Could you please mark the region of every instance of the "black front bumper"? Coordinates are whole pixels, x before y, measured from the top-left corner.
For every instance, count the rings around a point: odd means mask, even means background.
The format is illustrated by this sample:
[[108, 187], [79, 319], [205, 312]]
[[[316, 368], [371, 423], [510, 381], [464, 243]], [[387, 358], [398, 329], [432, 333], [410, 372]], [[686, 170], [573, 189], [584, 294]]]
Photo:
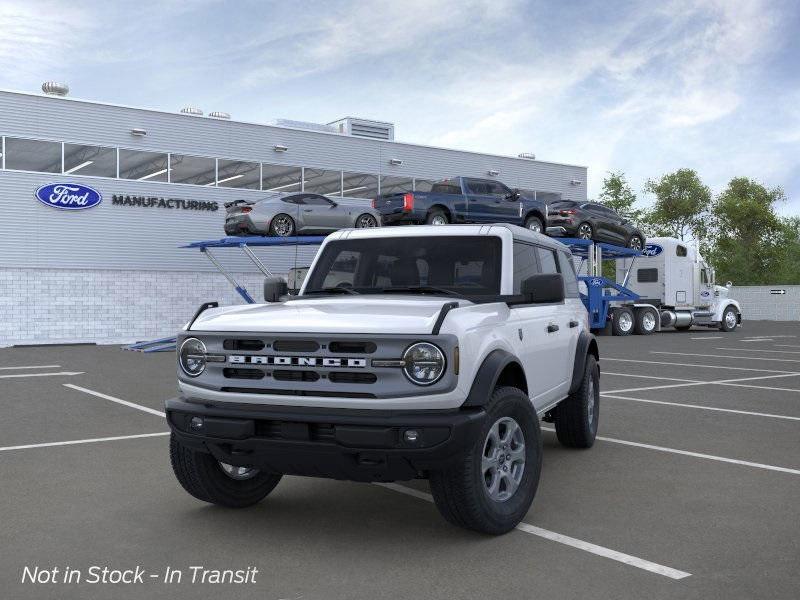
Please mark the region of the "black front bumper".
[[[166, 401], [167, 419], [172, 432], [183, 445], [209, 453], [222, 462], [238, 466], [254, 466], [270, 472], [360, 481], [386, 481], [415, 479], [431, 470], [444, 469], [455, 460], [460, 459], [475, 440], [486, 414], [481, 408], [446, 411], [363, 411], [264, 406], [203, 404], [177, 398]], [[406, 431], [416, 431], [416, 441], [407, 441]]]

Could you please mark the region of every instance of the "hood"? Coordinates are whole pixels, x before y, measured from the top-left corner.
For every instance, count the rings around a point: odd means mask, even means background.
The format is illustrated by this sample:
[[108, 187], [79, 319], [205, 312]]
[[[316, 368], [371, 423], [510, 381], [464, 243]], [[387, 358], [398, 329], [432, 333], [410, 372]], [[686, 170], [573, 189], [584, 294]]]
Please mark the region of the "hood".
[[724, 286], [716, 285], [714, 287], [715, 297], [727, 298], [729, 295], [729, 288]]
[[[408, 334], [412, 333], [427, 334], [431, 333], [442, 306], [453, 299], [441, 297], [423, 297], [391, 294], [386, 295], [297, 299], [271, 304], [229, 306], [204, 311], [192, 325], [191, 331], [255, 332], [363, 333], [373, 333], [377, 334], [396, 333]], [[463, 305], [470, 303], [463, 299], [459, 301]]]

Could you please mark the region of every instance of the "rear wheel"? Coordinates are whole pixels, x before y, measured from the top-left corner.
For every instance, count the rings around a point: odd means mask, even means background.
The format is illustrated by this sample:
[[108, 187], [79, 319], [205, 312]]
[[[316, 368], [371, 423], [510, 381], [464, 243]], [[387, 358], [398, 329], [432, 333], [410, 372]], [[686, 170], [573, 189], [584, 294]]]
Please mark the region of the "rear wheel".
[[598, 429], [599, 413], [599, 369], [595, 357], [589, 353], [586, 360], [582, 382], [580, 388], [557, 406], [552, 412], [558, 440], [563, 446], [581, 448], [590, 448], [594, 443]]
[[722, 320], [720, 324], [720, 330], [726, 332], [730, 332], [735, 330], [738, 324], [738, 319], [736, 311], [733, 307], [729, 306], [725, 310], [723, 314]]
[[655, 332], [657, 324], [657, 317], [655, 311], [647, 308], [640, 308], [635, 311], [634, 333], [638, 335], [649, 335]]
[[634, 250], [642, 250], [644, 243], [643, 239], [638, 235], [633, 235], [628, 239], [627, 247]]
[[538, 233], [542, 233], [544, 230], [543, 224], [541, 219], [536, 216], [531, 216], [526, 219], [525, 224], [525, 228], [531, 231]]
[[293, 219], [287, 215], [282, 213], [275, 216], [271, 221], [269, 230], [271, 234], [280, 237], [287, 237], [292, 235], [295, 231], [295, 224]]
[[170, 439], [170, 456], [173, 470], [181, 486], [190, 494], [199, 500], [231, 508], [244, 508], [258, 503], [272, 491], [283, 475], [263, 472], [251, 467], [239, 467], [220, 462], [209, 454], [195, 451], [182, 445], [173, 434]]
[[584, 239], [588, 240], [593, 238], [593, 234], [594, 234], [592, 226], [588, 223], [585, 222], [580, 224], [578, 228], [576, 237], [580, 239]]
[[487, 407], [487, 418], [477, 438], [461, 460], [445, 470], [432, 472], [430, 476], [431, 490], [437, 507], [446, 520], [458, 526], [490, 534], [500, 534], [508, 532], [520, 522], [529, 509], [535, 495], [541, 471], [542, 451], [541, 431], [538, 418], [527, 395], [517, 388], [502, 387], [495, 390]]
[[426, 218], [426, 223], [433, 225], [445, 225], [449, 223], [449, 220], [447, 215], [443, 210], [439, 209], [432, 209], [428, 214]]
[[377, 219], [371, 214], [366, 213], [361, 215], [356, 219], [355, 224], [355, 228], [373, 228], [378, 226]]
[[618, 336], [626, 336], [632, 333], [634, 326], [634, 316], [632, 310], [626, 307], [621, 307], [619, 308], [615, 308], [612, 315], [612, 334]]

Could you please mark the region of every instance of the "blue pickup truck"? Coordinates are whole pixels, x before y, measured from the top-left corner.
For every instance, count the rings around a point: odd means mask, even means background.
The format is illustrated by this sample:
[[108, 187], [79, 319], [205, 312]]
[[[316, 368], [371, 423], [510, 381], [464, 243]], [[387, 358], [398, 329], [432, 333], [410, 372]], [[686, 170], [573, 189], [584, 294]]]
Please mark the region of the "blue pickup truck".
[[489, 223], [509, 223], [523, 226], [533, 231], [544, 233], [547, 220], [547, 206], [545, 202], [518, 190], [512, 190], [496, 180], [460, 177], [434, 182], [430, 192], [402, 192], [382, 195], [372, 201], [373, 207], [379, 211], [384, 225], [408, 224]]

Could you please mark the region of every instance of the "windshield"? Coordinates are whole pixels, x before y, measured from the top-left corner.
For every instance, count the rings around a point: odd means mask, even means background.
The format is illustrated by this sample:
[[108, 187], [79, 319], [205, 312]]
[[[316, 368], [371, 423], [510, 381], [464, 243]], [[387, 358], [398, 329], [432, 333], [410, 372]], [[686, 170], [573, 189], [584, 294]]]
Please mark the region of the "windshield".
[[439, 295], [499, 296], [500, 285], [502, 242], [497, 236], [452, 236], [412, 237], [403, 238], [375, 238], [335, 241], [326, 245], [308, 280], [304, 294], [335, 293], [419, 293]]

